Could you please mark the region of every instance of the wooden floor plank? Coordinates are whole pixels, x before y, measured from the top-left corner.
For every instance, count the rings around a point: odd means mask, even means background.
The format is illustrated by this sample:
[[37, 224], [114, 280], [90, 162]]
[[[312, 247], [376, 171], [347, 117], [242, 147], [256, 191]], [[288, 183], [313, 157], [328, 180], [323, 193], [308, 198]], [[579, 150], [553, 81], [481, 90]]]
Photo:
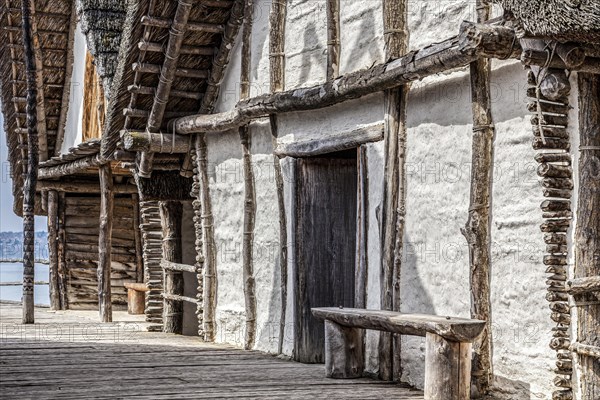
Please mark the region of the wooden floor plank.
[[[36, 309], [36, 325], [20, 325], [20, 306], [0, 303], [0, 391], [2, 399], [28, 399], [49, 398], [72, 399], [112, 399], [117, 398], [158, 399], [265, 398], [298, 399], [423, 399], [423, 392], [395, 384], [368, 379], [338, 380], [325, 378], [323, 365], [297, 363], [256, 351], [245, 351], [231, 346], [202, 343], [198, 338], [144, 331], [146, 326], [141, 317], [115, 312], [115, 322], [108, 324], [97, 324], [97, 312], [74, 311], [51, 312], [46, 309]], [[128, 329], [136, 329], [133, 335]]]

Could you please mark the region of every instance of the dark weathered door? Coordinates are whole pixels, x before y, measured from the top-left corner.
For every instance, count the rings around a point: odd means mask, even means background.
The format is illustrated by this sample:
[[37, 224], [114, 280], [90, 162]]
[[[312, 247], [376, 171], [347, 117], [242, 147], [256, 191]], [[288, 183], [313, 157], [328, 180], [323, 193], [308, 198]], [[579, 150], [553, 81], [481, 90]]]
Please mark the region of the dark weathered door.
[[324, 362], [324, 329], [323, 322], [315, 320], [310, 311], [311, 307], [336, 306], [354, 307], [354, 281], [357, 201], [357, 172], [356, 151], [348, 153], [336, 154], [331, 157], [298, 159], [296, 174], [296, 220], [295, 233], [296, 255], [296, 308], [295, 359], [300, 362], [313, 363]]

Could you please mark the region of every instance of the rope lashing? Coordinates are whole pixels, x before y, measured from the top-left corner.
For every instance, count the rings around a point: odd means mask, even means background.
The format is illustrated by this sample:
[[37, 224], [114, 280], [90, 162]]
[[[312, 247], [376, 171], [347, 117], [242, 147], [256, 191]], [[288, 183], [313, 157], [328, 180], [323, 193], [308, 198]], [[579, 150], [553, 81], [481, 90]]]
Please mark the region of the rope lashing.
[[473, 133], [477, 133], [485, 131], [488, 129], [492, 129], [491, 130], [495, 129], [495, 128], [494, 124], [485, 124], [481, 125], [474, 125], [472, 129]]
[[468, 212], [478, 211], [479, 210], [489, 208], [489, 205], [483, 204], [473, 204], [468, 210]]

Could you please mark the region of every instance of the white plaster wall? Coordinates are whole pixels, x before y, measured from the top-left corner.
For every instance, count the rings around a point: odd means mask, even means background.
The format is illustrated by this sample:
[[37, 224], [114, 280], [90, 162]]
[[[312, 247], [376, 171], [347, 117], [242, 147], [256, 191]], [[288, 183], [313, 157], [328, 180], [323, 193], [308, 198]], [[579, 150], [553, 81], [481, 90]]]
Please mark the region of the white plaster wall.
[[[531, 130], [525, 107], [525, 74], [518, 62], [493, 62], [492, 86], [493, 110], [496, 127], [492, 244], [492, 297], [494, 336], [494, 366], [499, 382], [505, 389], [500, 398], [548, 398], [552, 390], [553, 353], [548, 347], [551, 324], [545, 294], [539, 204], [542, 200], [531, 149]], [[459, 230], [467, 220], [469, 197], [472, 124], [468, 71], [464, 68], [413, 83], [409, 100], [407, 221], [402, 281], [403, 311], [468, 317], [470, 305], [467, 245]], [[241, 179], [241, 153], [237, 132], [209, 137], [209, 155], [212, 166], [211, 183], [217, 245], [219, 249], [217, 318], [219, 323], [218, 341], [241, 344], [243, 327], [244, 307], [240, 258], [223, 257], [223, 248], [241, 250], [243, 214], [243, 183]], [[292, 1], [288, 6], [286, 45], [286, 89], [324, 82], [325, 77], [326, 41], [324, 0], [312, 1]], [[285, 142], [315, 138], [322, 134], [343, 132], [363, 125], [383, 121], [383, 96], [376, 94], [362, 99], [315, 111], [279, 115], [280, 141]], [[346, 73], [383, 61], [383, 35], [380, 1], [347, 0], [341, 3], [342, 59], [341, 72]], [[461, 20], [474, 18], [474, 1], [452, 0], [410, 2], [411, 50], [457, 34]], [[383, 142], [367, 144], [369, 180], [368, 280], [367, 307], [379, 308], [381, 190], [383, 186]], [[266, 259], [257, 256], [258, 333], [256, 349], [275, 352], [281, 303], [277, 258]], [[266, 92], [269, 85], [267, 1], [256, 3], [253, 33], [251, 86], [253, 95]], [[260, 247], [278, 241], [276, 196], [272, 178], [257, 178], [257, 225], [255, 243]], [[422, 338], [403, 338], [404, 379], [417, 387], [423, 384], [424, 348]], [[238, 43], [223, 86], [217, 110], [226, 111], [235, 105], [239, 88], [239, 47]], [[263, 122], [252, 128], [255, 171], [272, 168], [270, 152], [270, 134]], [[293, 159], [283, 159], [289, 243], [289, 264], [293, 265], [292, 219]], [[290, 267], [284, 352], [290, 356], [293, 349], [293, 287]], [[377, 373], [377, 332], [367, 334], [367, 371]]]
[[62, 155], [67, 153], [69, 148], [74, 146], [82, 142], [82, 127], [83, 105], [84, 83], [85, 66], [87, 49], [85, 35], [82, 33], [80, 23], [78, 23], [75, 32], [73, 47], [74, 56], [73, 71], [71, 81], [69, 105], [68, 109], [64, 134], [64, 139], [61, 150]]

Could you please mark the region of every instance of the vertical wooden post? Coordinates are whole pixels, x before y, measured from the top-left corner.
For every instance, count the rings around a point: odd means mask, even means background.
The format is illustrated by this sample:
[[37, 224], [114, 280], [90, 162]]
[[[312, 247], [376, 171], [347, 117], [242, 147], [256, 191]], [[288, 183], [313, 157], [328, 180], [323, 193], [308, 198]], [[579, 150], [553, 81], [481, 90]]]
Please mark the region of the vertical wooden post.
[[355, 279], [355, 301], [354, 306], [357, 308], [366, 308], [366, 300], [368, 268], [368, 238], [369, 216], [368, 187], [368, 170], [367, 147], [361, 144], [357, 151], [358, 163], [357, 220], [357, 235]]
[[27, 115], [28, 159], [26, 177], [23, 190], [24, 194], [23, 207], [23, 232], [24, 236], [23, 247], [23, 312], [22, 323], [27, 324], [34, 323], [34, 276], [35, 254], [35, 231], [34, 220], [35, 200], [39, 155], [38, 131], [37, 104], [36, 66], [33, 41], [38, 39], [32, 35], [33, 26], [32, 15], [32, 5], [31, 0], [22, 0], [22, 26], [27, 86], [27, 100], [26, 107]]
[[[239, 128], [239, 133], [243, 156], [243, 165], [245, 188], [243, 234], [242, 254], [246, 323], [244, 348], [250, 349], [254, 347], [256, 332], [256, 307], [255, 284], [253, 261], [253, 247], [256, 209], [255, 194], [255, 181], [252, 163], [251, 146], [251, 137], [248, 124]], [[242, 43], [242, 53], [240, 82], [240, 100], [249, 97], [250, 93], [251, 45], [253, 10], [253, 0], [246, 0], [245, 4]]]
[[[181, 237], [183, 208], [181, 202], [177, 201], [164, 201], [160, 203], [160, 212], [163, 237], [162, 256], [163, 260], [179, 263], [182, 261], [182, 246]], [[164, 298], [163, 307], [163, 332], [181, 334], [183, 327], [183, 302]], [[184, 284], [182, 273], [169, 270], [164, 270], [164, 293], [178, 295], [183, 295]]]
[[214, 237], [214, 225], [210, 195], [209, 179], [208, 172], [207, 147], [205, 138], [205, 134], [197, 134], [195, 144], [197, 173], [198, 179], [198, 188], [200, 204], [202, 224], [202, 235], [203, 239], [202, 243], [204, 258], [204, 276], [203, 299], [203, 317], [205, 341], [214, 341], [216, 324], [215, 317], [217, 284], [216, 269], [216, 249]]
[[[395, 89], [389, 90], [384, 93], [385, 176], [383, 197], [382, 238], [382, 266], [381, 305], [384, 310], [400, 311], [400, 272], [404, 227], [405, 200], [406, 116], [406, 108], [409, 86], [405, 85]], [[408, 44], [407, 15], [407, 0], [385, 1], [383, 5], [384, 30], [386, 59], [401, 57], [407, 52]], [[379, 353], [379, 376], [385, 380], [399, 380], [401, 376], [401, 359], [400, 338], [397, 334], [392, 341], [392, 333], [382, 332], [380, 336]]]
[[[575, 247], [575, 278], [590, 278], [600, 276], [600, 75], [578, 73], [580, 142], [579, 177], [579, 192], [574, 243]], [[577, 313], [577, 342], [582, 345], [600, 348], [599, 328], [600, 324], [600, 308], [598, 301], [600, 294], [597, 290], [573, 295]], [[600, 359], [592, 355], [579, 352], [578, 356], [582, 399], [600, 399]]]
[[[270, 34], [269, 38], [270, 76], [270, 89], [272, 93], [279, 92], [284, 89], [285, 79], [285, 25], [287, 10], [287, 0], [273, 0], [270, 12]], [[287, 234], [287, 226], [285, 206], [283, 174], [279, 158], [273, 153], [273, 161], [275, 176], [275, 183], [277, 191], [279, 227], [279, 242], [280, 246], [279, 259], [280, 270], [281, 306], [278, 352], [282, 354], [283, 342], [285, 331], [285, 323], [287, 304], [288, 257]], [[270, 124], [272, 136], [272, 150], [276, 149], [278, 133], [277, 119], [276, 115], [270, 115]]]
[[59, 281], [58, 272], [59, 268], [58, 245], [57, 241], [58, 233], [57, 225], [58, 221], [58, 193], [52, 190], [48, 192], [47, 212], [48, 238], [49, 262], [49, 281], [50, 305], [52, 310], [60, 310], [61, 308]]
[[[491, 63], [489, 59], [481, 58], [470, 64], [472, 110], [473, 116], [473, 133], [470, 199], [468, 220], [461, 230], [467, 241], [469, 249], [471, 305], [471, 318], [487, 321], [486, 325], [481, 335], [473, 342], [472, 383], [473, 397], [480, 397], [488, 391], [492, 377], [491, 307], [490, 300], [490, 229], [491, 221], [490, 217], [494, 129], [491, 111], [490, 86]], [[482, 0], [477, 0], [478, 23], [484, 23], [489, 17], [491, 6]]]
[[65, 220], [65, 199], [66, 195], [65, 192], [58, 192], [58, 208], [57, 223], [58, 227], [57, 244], [58, 268], [57, 272], [58, 278], [58, 287], [60, 298], [61, 309], [68, 309], [68, 286], [66, 260], [66, 253], [65, 255], [66, 248], [65, 243], [66, 243]]
[[135, 245], [136, 257], [136, 282], [140, 283], [144, 282], [144, 274], [143, 253], [141, 233], [140, 226], [140, 211], [139, 194], [136, 193], [132, 194], [133, 212], [133, 225]]
[[340, 7], [340, 0], [327, 0], [327, 43], [328, 47], [327, 54], [327, 80], [331, 80], [339, 76], [340, 58], [340, 13], [339, 15]]
[[330, 378], [361, 378], [364, 370], [363, 329], [347, 327], [338, 324], [329, 320], [325, 320], [325, 360], [326, 376]]
[[425, 380], [424, 384], [425, 392], [425, 399], [432, 400], [465, 400], [470, 398], [471, 352], [472, 344], [465, 342], [451, 342], [438, 335], [431, 333], [426, 333], [426, 353]]
[[113, 208], [114, 198], [112, 173], [110, 164], [104, 164], [99, 169], [99, 175], [101, 196], [99, 230], [99, 246], [98, 281], [98, 291], [99, 311], [101, 322], [112, 322], [111, 280], [111, 264], [112, 242]]

